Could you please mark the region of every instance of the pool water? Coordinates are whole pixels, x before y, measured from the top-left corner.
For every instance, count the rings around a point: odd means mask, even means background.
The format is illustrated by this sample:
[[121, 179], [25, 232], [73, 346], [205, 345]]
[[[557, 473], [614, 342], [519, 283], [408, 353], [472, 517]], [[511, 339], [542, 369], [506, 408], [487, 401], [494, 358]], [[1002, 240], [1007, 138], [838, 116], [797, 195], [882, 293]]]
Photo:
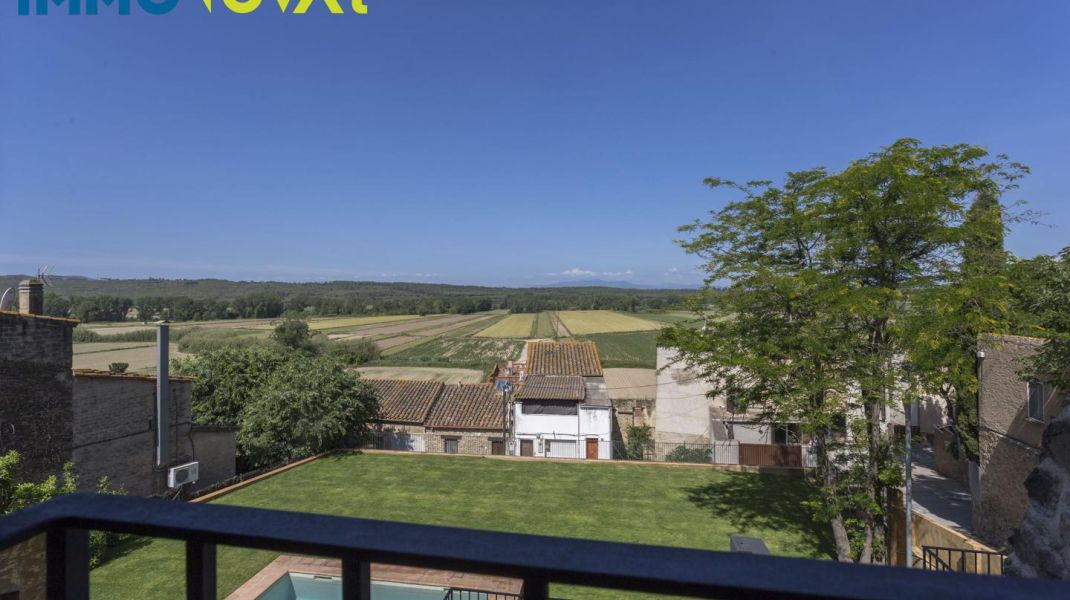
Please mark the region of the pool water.
[[[287, 573], [259, 596], [257, 600], [342, 600], [342, 578], [299, 573]], [[372, 581], [371, 587], [372, 600], [443, 600], [448, 588]]]

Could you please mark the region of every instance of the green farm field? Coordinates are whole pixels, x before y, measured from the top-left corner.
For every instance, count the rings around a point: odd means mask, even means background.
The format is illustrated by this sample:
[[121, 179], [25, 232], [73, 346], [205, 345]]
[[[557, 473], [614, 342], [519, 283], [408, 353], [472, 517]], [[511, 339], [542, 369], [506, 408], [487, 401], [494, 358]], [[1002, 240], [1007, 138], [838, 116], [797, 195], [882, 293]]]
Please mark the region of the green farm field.
[[550, 313], [544, 311], [536, 314], [535, 318], [534, 337], [539, 338], [554, 338], [556, 334], [553, 322]]
[[603, 366], [607, 368], [641, 368], [652, 369], [656, 368], [656, 345], [657, 331], [644, 331], [640, 332], [610, 333], [584, 336], [576, 339], [595, 342], [598, 346], [599, 356]]
[[[828, 528], [813, 521], [803, 504], [814, 496], [812, 489], [802, 478], [647, 465], [574, 463], [413, 454], [409, 455], [356, 454], [321, 459], [280, 474], [215, 500], [220, 504], [521, 533], [728, 551], [730, 534], [760, 536], [774, 555], [828, 559], [833, 554]], [[111, 561], [91, 572], [91, 597], [106, 600], [133, 598], [183, 598], [185, 549], [181, 542], [154, 539], [132, 541]], [[226, 596], [272, 561], [279, 553], [221, 546], [218, 550], [218, 598]], [[554, 598], [601, 600], [651, 598], [644, 595], [553, 584], [550, 591]]]
[[657, 330], [664, 326], [664, 324], [613, 311], [593, 310], [595, 311], [557, 311], [556, 315], [572, 335], [580, 336], [592, 334]]
[[533, 328], [534, 315], [530, 313], [520, 313], [518, 314], [511, 314], [492, 325], [476, 333], [474, 337], [501, 338], [527, 338], [531, 336]]

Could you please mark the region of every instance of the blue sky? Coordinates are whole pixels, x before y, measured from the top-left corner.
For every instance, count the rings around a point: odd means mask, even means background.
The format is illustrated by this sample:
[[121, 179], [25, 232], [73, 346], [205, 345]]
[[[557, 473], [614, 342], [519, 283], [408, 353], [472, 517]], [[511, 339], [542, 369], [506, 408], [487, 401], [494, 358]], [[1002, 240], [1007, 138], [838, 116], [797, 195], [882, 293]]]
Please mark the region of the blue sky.
[[17, 16], [13, 0], [0, 16], [0, 273], [28, 272], [47, 262], [59, 273], [107, 277], [211, 277], [296, 280], [367, 279], [522, 285], [591, 278], [672, 284], [694, 283], [696, 261], [675, 246], [676, 228], [729, 199], [702, 186], [704, 176], [762, 180], [814, 165], [836, 168], [902, 136], [930, 143], [977, 143], [1032, 166], [1033, 173], [1009, 200], [1023, 199], [1043, 215], [1044, 226], [1016, 225], [1007, 246], [1021, 256], [1053, 252], [1070, 243], [1070, 2], [830, 2], [395, 0], [367, 0], [369, 15], [330, 15], [320, 0], [304, 16], [280, 14], [273, 0], [248, 16], [206, 11], [201, 0], [181, 0], [171, 14], [118, 16], [105, 6], [100, 16]]

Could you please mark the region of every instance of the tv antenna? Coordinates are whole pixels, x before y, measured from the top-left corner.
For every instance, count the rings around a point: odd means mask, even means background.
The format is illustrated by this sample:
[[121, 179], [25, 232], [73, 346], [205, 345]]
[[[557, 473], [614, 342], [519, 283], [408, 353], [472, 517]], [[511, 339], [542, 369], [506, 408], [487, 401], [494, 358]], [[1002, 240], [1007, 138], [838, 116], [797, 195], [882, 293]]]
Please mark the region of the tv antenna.
[[38, 267], [37, 272], [36, 279], [42, 282], [45, 286], [52, 287], [53, 283], [51, 273], [53, 269], [53, 265], [46, 265]]

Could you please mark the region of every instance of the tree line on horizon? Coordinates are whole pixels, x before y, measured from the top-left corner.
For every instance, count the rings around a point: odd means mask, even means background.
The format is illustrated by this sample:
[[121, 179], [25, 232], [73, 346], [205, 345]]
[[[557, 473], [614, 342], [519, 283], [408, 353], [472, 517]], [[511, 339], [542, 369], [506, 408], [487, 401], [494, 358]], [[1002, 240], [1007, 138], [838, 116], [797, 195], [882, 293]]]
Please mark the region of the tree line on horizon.
[[402, 288], [391, 294], [381, 292], [374, 296], [352, 292], [342, 297], [309, 293], [285, 294], [265, 291], [225, 298], [208, 298], [185, 296], [131, 296], [112, 294], [63, 295], [50, 291], [45, 294], [44, 311], [51, 316], [78, 318], [84, 322], [149, 321], [163, 319], [174, 321], [202, 321], [247, 318], [276, 318], [284, 316], [327, 316], [463, 314], [503, 309], [513, 312], [537, 312], [543, 310], [612, 310], [632, 312], [684, 309], [687, 291], [643, 290], [602, 288], [489, 289], [494, 293], [460, 295], [432, 288], [416, 293]]

